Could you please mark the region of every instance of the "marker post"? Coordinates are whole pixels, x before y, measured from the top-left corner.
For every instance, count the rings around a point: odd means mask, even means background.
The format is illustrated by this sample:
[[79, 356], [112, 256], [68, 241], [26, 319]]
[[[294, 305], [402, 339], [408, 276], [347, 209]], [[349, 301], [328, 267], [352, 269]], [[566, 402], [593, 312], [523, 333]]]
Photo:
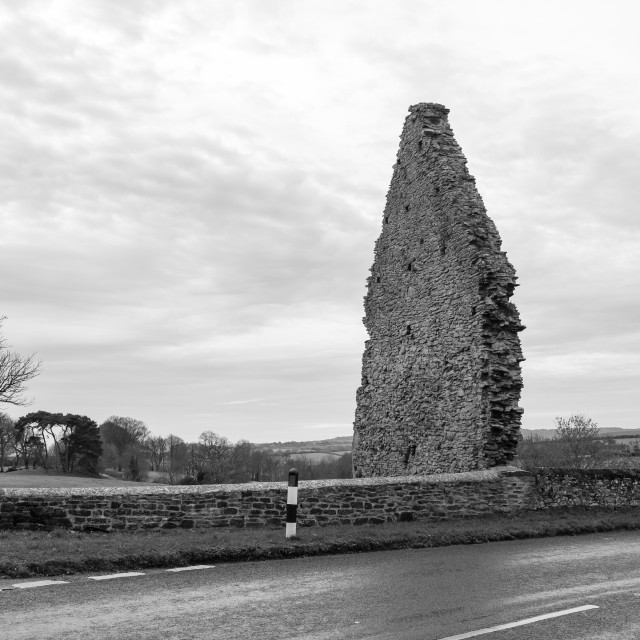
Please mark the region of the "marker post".
[[296, 535], [297, 499], [298, 489], [298, 471], [294, 468], [289, 470], [288, 481], [287, 505], [286, 510], [286, 539]]

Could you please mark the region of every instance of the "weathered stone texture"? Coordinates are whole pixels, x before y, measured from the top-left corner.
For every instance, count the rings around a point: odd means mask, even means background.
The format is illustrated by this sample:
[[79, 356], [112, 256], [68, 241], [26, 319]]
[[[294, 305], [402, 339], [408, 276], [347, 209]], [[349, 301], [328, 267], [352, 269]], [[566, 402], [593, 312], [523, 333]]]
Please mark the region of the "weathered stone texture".
[[[91, 489], [0, 489], [0, 529], [50, 529], [56, 527], [78, 530], [123, 530], [224, 527], [285, 527], [287, 484], [274, 482], [194, 487], [169, 487], [151, 490], [147, 487]], [[351, 525], [420, 519], [435, 520], [495, 513], [513, 513], [529, 507], [533, 477], [510, 467], [476, 473], [419, 477], [302, 481], [299, 486], [298, 523], [302, 526]]]
[[619, 508], [640, 506], [640, 472], [634, 470], [590, 469], [547, 469], [537, 469], [535, 475], [536, 480], [534, 498], [530, 505], [533, 509], [589, 507], [602, 507]]
[[[434, 521], [494, 514], [515, 514], [528, 510], [600, 506], [613, 509], [640, 506], [640, 473], [634, 471], [541, 469], [532, 474], [510, 467], [494, 467], [489, 470], [425, 476], [381, 477], [356, 479], [303, 481], [299, 484], [298, 524], [302, 527], [340, 525], [355, 525], [417, 520]], [[247, 484], [152, 488], [139, 487], [91, 489], [0, 489], [0, 529], [50, 529], [58, 527], [80, 531], [101, 530], [105, 531], [185, 528], [285, 528], [287, 489], [285, 482]]]
[[478, 470], [507, 463], [515, 455], [522, 411], [518, 405], [522, 383], [519, 361], [523, 360], [518, 334], [523, 328], [516, 308], [510, 301], [517, 276], [501, 248], [500, 237], [484, 206], [447, 119], [448, 110], [439, 104], [423, 103], [411, 107], [403, 131], [383, 219], [383, 229], [375, 247], [375, 259], [368, 282], [364, 322], [370, 337], [365, 346], [354, 428], [354, 472], [358, 477], [407, 475]]

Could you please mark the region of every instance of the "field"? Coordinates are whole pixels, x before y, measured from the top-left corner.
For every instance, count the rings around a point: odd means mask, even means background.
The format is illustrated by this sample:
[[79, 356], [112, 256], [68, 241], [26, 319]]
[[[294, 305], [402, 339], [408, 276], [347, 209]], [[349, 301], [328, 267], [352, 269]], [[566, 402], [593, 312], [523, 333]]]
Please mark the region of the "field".
[[342, 451], [343, 452], [323, 452], [303, 453], [299, 453], [291, 454], [290, 457], [295, 460], [298, 459], [305, 459], [311, 462], [317, 463], [325, 461], [330, 461], [335, 460], [339, 458], [345, 453], [350, 453]]
[[12, 472], [0, 473], [0, 488], [82, 488], [128, 486], [140, 486], [152, 484], [127, 481], [109, 477], [89, 477], [78, 475], [58, 473], [54, 470], [46, 471], [38, 467], [37, 469], [23, 469]]

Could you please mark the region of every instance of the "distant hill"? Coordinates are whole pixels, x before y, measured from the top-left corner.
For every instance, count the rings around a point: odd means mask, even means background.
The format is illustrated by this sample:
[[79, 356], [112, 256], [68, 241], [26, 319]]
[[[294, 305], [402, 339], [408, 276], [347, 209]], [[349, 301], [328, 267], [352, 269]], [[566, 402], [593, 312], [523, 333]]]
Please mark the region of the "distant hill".
[[285, 455], [316, 454], [323, 454], [333, 456], [337, 456], [351, 452], [353, 436], [342, 436], [329, 439], [304, 441], [295, 441], [260, 443], [254, 445], [261, 450], [271, 450], [274, 454]]
[[[315, 458], [320, 457], [312, 454], [324, 454], [328, 456], [338, 456], [352, 451], [353, 435], [341, 436], [329, 439], [302, 441], [271, 442], [254, 444], [260, 450], [269, 450], [278, 455], [294, 455], [308, 454]], [[599, 429], [600, 435], [612, 437], [616, 439], [627, 438], [633, 439], [640, 438], [640, 428], [625, 428], [605, 427]], [[555, 438], [556, 429], [521, 429], [523, 437], [528, 439], [535, 436], [547, 439]]]
[[[599, 429], [600, 435], [612, 437], [618, 439], [621, 437], [627, 437], [632, 438], [640, 435], [640, 429], [628, 428], [603, 427]], [[535, 436], [547, 439], [552, 439], [556, 434], [556, 429], [526, 429], [522, 428], [521, 430], [523, 437], [528, 439]]]

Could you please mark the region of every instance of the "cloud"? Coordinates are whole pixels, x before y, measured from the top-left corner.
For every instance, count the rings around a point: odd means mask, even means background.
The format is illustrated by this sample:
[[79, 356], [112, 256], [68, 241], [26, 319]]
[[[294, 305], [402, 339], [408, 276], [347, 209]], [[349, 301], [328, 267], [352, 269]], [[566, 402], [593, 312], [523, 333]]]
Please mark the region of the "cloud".
[[[46, 368], [32, 389], [43, 405], [61, 403], [65, 411], [133, 415], [148, 420], [152, 429], [196, 432], [219, 422], [231, 435], [266, 428], [295, 429], [295, 425], [348, 424], [353, 413], [363, 341], [362, 299], [406, 107], [418, 101], [441, 101], [451, 108], [450, 120], [522, 284], [515, 297], [528, 330], [524, 334], [527, 414], [541, 416], [562, 399], [545, 385], [550, 378], [563, 390], [578, 377], [590, 391], [622, 371], [632, 379], [638, 351], [634, 273], [638, 272], [635, 179], [639, 163], [637, 89], [624, 76], [619, 61], [634, 59], [636, 36], [620, 17], [583, 4], [579, 29], [569, 8], [549, 4], [521, 9], [500, 1], [481, 8], [470, 2], [444, 7], [434, 2], [346, 2], [334, 7], [320, 2], [220, 3], [146, 1], [131, 3], [26, 1], [0, 9], [2, 112], [0, 116], [0, 268], [10, 275], [2, 289], [7, 334], [23, 351], [39, 351]], [[245, 398], [269, 400], [231, 405]]]

